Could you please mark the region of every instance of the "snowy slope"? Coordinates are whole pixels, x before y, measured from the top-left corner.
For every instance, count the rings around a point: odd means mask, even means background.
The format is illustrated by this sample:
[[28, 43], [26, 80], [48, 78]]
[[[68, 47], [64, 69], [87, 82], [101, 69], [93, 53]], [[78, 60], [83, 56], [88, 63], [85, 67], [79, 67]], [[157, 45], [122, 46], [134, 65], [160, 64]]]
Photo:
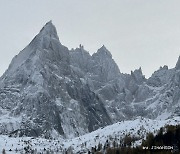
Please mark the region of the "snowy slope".
[[[106, 127], [102, 128], [99, 129], [91, 133], [89, 133], [79, 137], [71, 139], [64, 139], [60, 138], [55, 140], [51, 139], [38, 138], [22, 137], [14, 138], [3, 135], [0, 136], [0, 151], [2, 151], [3, 147], [7, 152], [7, 154], [15, 153], [16, 148], [17, 149], [17, 153], [24, 151], [24, 147], [26, 147], [30, 144], [31, 149], [37, 149], [38, 152], [43, 152], [45, 147], [46, 150], [54, 151], [56, 153], [62, 153], [66, 151], [68, 149], [73, 151], [73, 153], [85, 153], [93, 147], [97, 146], [100, 142], [103, 146], [107, 139], [111, 144], [115, 139], [119, 143], [125, 135], [129, 134], [132, 136], [138, 137], [139, 139], [139, 145], [141, 142], [141, 140], [145, 138], [147, 133], [151, 132], [155, 134], [162, 127], [166, 125], [175, 125], [180, 124], [180, 117], [173, 117], [172, 119], [154, 120], [153, 120], [140, 117], [137, 119], [125, 121], [122, 121]], [[8, 151], [11, 149], [13, 151]]]

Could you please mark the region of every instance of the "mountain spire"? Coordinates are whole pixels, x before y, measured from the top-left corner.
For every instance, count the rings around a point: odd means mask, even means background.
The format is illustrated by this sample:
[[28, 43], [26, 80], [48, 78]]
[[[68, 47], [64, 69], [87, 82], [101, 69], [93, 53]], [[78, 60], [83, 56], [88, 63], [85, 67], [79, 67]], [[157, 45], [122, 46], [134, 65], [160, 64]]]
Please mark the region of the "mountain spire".
[[58, 48], [59, 44], [60, 46], [61, 44], [59, 40], [55, 26], [52, 23], [52, 21], [50, 21], [46, 23], [40, 31], [34, 38], [18, 55], [14, 57], [10, 65], [10, 67], [9, 72], [13, 72], [19, 67], [28, 59], [38, 51], [42, 51], [44, 49], [50, 49], [55, 50], [52, 48]]
[[108, 57], [112, 58], [112, 55], [108, 49], [103, 45], [99, 50], [98, 48], [98, 51], [93, 55], [99, 55], [105, 57], [103, 56]]
[[41, 35], [45, 36], [48, 35], [51, 37], [56, 38], [54, 39], [59, 39], [57, 33], [56, 29], [52, 22], [52, 20], [50, 20], [50, 21], [46, 23], [42, 29], [40, 31], [39, 35], [43, 36]]
[[176, 64], [175, 69], [180, 69], [180, 55]]

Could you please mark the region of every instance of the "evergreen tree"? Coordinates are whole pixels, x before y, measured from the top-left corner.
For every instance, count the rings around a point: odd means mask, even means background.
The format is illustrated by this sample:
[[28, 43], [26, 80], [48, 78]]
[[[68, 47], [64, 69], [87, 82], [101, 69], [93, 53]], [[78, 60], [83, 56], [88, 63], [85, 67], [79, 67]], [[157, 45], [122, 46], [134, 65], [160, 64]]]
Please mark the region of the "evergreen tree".
[[100, 143], [99, 142], [97, 151], [101, 151], [102, 147], [102, 144]]

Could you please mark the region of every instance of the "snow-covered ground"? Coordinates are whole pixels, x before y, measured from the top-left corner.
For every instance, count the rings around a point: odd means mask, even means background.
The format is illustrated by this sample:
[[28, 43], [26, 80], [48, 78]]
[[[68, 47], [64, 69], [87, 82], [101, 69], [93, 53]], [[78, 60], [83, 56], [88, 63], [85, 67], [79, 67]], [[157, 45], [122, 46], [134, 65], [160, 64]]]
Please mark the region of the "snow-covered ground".
[[0, 135], [0, 153], [4, 148], [7, 154], [21, 153], [25, 153], [25, 152], [24, 148], [29, 146], [32, 149], [36, 149], [36, 151], [40, 152], [44, 152], [47, 150], [51, 151], [50, 152], [54, 151], [54, 153], [63, 153], [68, 149], [73, 151], [73, 153], [87, 153], [88, 149], [90, 150], [91, 148], [97, 146], [100, 142], [103, 146], [107, 139], [111, 142], [112, 141], [116, 138], [117, 141], [119, 141], [127, 134], [140, 138], [140, 139], [137, 143], [141, 143], [141, 139], [145, 137], [148, 132], [152, 132], [155, 133], [162, 127], [169, 124], [171, 125], [175, 125], [180, 124], [180, 117], [175, 117], [171, 119], [169, 119], [161, 120], [160, 118], [157, 120], [146, 119], [141, 117], [138, 118], [134, 120], [124, 121], [122, 121], [114, 124], [103, 128], [101, 128], [95, 131], [76, 138], [70, 139], [64, 139], [60, 138], [57, 140], [50, 140], [41, 138], [21, 137], [16, 138], [10, 137], [4, 135]]

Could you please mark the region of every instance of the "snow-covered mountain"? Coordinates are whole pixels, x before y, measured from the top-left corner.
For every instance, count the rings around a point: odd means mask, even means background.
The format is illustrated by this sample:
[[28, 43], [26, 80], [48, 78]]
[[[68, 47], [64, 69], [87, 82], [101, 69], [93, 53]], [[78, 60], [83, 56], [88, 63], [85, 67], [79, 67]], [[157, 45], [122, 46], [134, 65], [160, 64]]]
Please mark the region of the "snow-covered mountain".
[[171, 118], [180, 114], [180, 57], [174, 69], [170, 69], [166, 66], [162, 67], [157, 71], [148, 79], [144, 78], [141, 68], [131, 72], [131, 74], [125, 74], [121, 73], [110, 52], [104, 45], [95, 53], [91, 55], [87, 52], [81, 44], [79, 48], [70, 50], [60, 43], [55, 27], [50, 20], [35, 37], [28, 46], [23, 49], [18, 55], [14, 57], [7, 70], [0, 79], [0, 134], [6, 135], [17, 136], [41, 137], [50, 138], [73, 138], [93, 131], [105, 126], [110, 125], [122, 120], [130, 120], [140, 116], [152, 119], [166, 119]]
[[65, 153], [74, 154], [85, 154], [89, 152], [87, 151], [91, 151], [92, 147], [98, 147], [99, 143], [103, 146], [107, 144], [106, 143], [107, 139], [110, 146], [111, 147], [113, 147], [113, 143], [114, 141], [118, 144], [122, 143], [122, 141], [126, 135], [130, 135], [130, 136], [135, 138], [136, 140], [133, 144], [132, 146], [136, 147], [136, 146], [141, 144], [143, 139], [145, 139], [147, 134], [148, 133], [153, 132], [151, 133], [157, 134], [160, 128], [161, 128], [167, 125], [175, 125], [180, 124], [180, 117], [175, 117], [171, 119], [163, 120], [153, 120], [145, 118], [139, 117], [137, 119], [131, 120], [123, 121], [107, 126], [103, 128], [100, 128], [95, 131], [86, 134], [72, 139], [61, 139], [63, 138], [53, 139], [36, 138], [28, 137], [9, 137], [5, 135], [0, 135], [0, 150], [5, 149], [5, 150], [8, 154], [12, 154], [16, 153], [20, 154], [25, 152], [25, 148], [27, 149], [26, 151], [31, 150], [35, 153], [40, 152], [45, 154], [48, 150], [50, 153], [61, 154], [67, 154]]

